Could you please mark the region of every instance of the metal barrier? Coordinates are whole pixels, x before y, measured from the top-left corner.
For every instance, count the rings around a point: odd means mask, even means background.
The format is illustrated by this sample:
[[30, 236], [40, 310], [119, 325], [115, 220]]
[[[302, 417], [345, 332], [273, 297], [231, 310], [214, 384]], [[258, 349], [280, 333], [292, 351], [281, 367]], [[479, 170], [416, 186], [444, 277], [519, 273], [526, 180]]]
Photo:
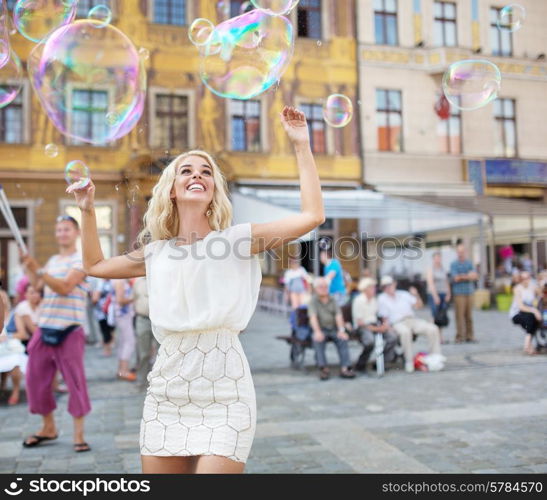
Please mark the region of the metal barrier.
[[284, 291], [275, 287], [263, 286], [260, 288], [257, 306], [262, 310], [276, 314], [279, 314], [288, 317], [290, 314], [290, 305], [286, 300]]

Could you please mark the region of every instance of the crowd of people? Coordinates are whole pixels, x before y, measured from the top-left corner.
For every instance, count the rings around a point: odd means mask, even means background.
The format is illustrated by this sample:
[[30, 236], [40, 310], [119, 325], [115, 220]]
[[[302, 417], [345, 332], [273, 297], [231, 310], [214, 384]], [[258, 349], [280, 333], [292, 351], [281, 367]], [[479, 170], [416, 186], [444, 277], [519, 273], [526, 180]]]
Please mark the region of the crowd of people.
[[[351, 288], [341, 264], [328, 249], [319, 253], [324, 275], [313, 278], [296, 258], [289, 258], [289, 266], [282, 279], [288, 301], [292, 309], [291, 322], [294, 330], [298, 309], [306, 309], [309, 320], [308, 334], [315, 353], [320, 380], [328, 380], [330, 373], [325, 354], [325, 343], [330, 340], [336, 346], [340, 362], [340, 377], [353, 379], [357, 371], [366, 372], [372, 353], [378, 350], [378, 342], [386, 364], [395, 361], [399, 355], [403, 357], [405, 370], [412, 373], [415, 368], [415, 356], [413, 342], [417, 336], [425, 336], [428, 344], [428, 354], [441, 355], [441, 345], [451, 341], [443, 336], [443, 329], [449, 322], [447, 311], [451, 304], [454, 309], [456, 335], [453, 340], [455, 344], [479, 342], [475, 336], [473, 319], [474, 295], [478, 278], [477, 270], [468, 257], [465, 244], [458, 244], [456, 248], [457, 257], [448, 268], [444, 268], [440, 251], [433, 253], [431, 264], [425, 272], [427, 302], [431, 313], [431, 321], [416, 317], [416, 311], [425, 305], [417, 288], [411, 286], [408, 291], [398, 289], [396, 280], [390, 275], [383, 276], [378, 284], [368, 269], [364, 270], [354, 293], [347, 291]], [[537, 283], [533, 281], [529, 272], [523, 271], [519, 276], [519, 283], [515, 286], [513, 303], [510, 314], [513, 323], [522, 326], [526, 332], [524, 351], [528, 354], [536, 353], [538, 348], [533, 346], [533, 337], [540, 328], [547, 328], [547, 285], [545, 278]], [[364, 346], [356, 362], [351, 362], [348, 346], [349, 332]], [[351, 323], [344, 322], [343, 307], [349, 307]], [[298, 340], [307, 340], [300, 335]]]

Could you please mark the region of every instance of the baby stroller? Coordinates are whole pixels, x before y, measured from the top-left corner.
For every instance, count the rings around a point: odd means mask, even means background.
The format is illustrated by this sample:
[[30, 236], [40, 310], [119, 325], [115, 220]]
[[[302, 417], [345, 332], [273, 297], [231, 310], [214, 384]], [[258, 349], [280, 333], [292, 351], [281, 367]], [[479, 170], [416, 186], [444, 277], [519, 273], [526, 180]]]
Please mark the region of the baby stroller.
[[290, 357], [292, 368], [300, 368], [304, 365], [305, 352], [306, 348], [310, 348], [312, 345], [312, 330], [309, 322], [309, 318], [307, 312], [307, 305], [301, 305], [300, 307], [292, 311], [290, 316], [291, 330], [291, 344]]

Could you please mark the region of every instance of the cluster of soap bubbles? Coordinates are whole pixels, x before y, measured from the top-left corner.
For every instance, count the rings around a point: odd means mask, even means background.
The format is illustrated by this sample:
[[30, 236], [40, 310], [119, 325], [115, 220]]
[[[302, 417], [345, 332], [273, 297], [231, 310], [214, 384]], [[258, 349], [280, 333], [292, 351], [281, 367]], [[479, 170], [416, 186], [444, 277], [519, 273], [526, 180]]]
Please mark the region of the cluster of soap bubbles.
[[[295, 36], [292, 23], [284, 15], [288, 13], [298, 4], [299, 0], [252, 0], [241, 5], [240, 15], [226, 20], [215, 26], [210, 20], [202, 18], [195, 19], [189, 29], [188, 38], [200, 51], [200, 76], [203, 82], [212, 92], [221, 97], [246, 100], [255, 97], [279, 82], [282, 75], [287, 68], [294, 51]], [[328, 97], [324, 105], [324, 117], [326, 122], [333, 127], [343, 127], [351, 121], [353, 114], [353, 105], [350, 99], [343, 95], [335, 94]], [[219, 1], [216, 6], [222, 18], [230, 15], [230, 2]]]
[[[501, 88], [501, 72], [495, 64], [487, 60], [464, 60], [453, 63], [443, 75], [442, 86], [443, 92], [452, 107], [457, 109], [466, 110], [476, 110], [496, 99]], [[500, 10], [497, 20], [497, 26], [500, 30], [513, 32], [520, 29], [526, 17], [525, 8], [518, 4], [511, 4]]]
[[[138, 50], [127, 36], [111, 24], [112, 12], [107, 5], [96, 5], [90, 10], [86, 19], [75, 21], [78, 0], [18, 0], [14, 6], [12, 14], [13, 25], [20, 34], [36, 44], [28, 56], [27, 66], [29, 79], [43, 109], [57, 130], [66, 137], [89, 144], [106, 145], [124, 136], [132, 130], [141, 117], [144, 109], [147, 86], [144, 62], [149, 56], [147, 49]], [[23, 86], [24, 77], [20, 59], [10, 46], [9, 33], [9, 15], [5, 0], [0, 0], [0, 108], [12, 103]], [[77, 180], [83, 188], [89, 181], [89, 169], [80, 160], [67, 164], [65, 175], [67, 182]], [[87, 112], [93, 110], [93, 128], [79, 126], [80, 110]], [[59, 146], [49, 143], [44, 150], [46, 157], [55, 158], [59, 155]]]
[[[250, 99], [262, 93], [277, 83], [287, 68], [293, 54], [295, 37], [292, 23], [283, 15], [272, 15], [261, 9], [255, 9], [222, 22], [215, 27], [208, 19], [196, 19], [192, 24], [189, 31], [190, 41], [200, 49], [200, 76], [203, 82], [212, 92], [221, 97], [236, 99]], [[266, 4], [274, 4], [277, 2], [262, 2]]]

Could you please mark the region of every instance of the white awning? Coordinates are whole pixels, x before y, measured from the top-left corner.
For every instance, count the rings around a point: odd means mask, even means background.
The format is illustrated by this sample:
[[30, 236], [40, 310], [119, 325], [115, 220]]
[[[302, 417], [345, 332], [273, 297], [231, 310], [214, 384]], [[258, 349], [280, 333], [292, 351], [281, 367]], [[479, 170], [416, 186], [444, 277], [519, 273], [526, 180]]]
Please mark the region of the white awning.
[[[446, 207], [440, 205], [390, 196], [369, 190], [359, 189], [328, 190], [324, 189], [323, 196], [326, 218], [334, 218], [361, 219], [361, 231], [367, 232], [367, 236], [383, 237], [403, 235], [476, 225], [483, 215], [479, 212], [469, 211]], [[290, 214], [300, 212], [300, 191], [296, 189], [260, 188], [240, 187], [233, 193], [235, 220], [240, 222], [254, 221], [252, 222], [272, 221]]]

